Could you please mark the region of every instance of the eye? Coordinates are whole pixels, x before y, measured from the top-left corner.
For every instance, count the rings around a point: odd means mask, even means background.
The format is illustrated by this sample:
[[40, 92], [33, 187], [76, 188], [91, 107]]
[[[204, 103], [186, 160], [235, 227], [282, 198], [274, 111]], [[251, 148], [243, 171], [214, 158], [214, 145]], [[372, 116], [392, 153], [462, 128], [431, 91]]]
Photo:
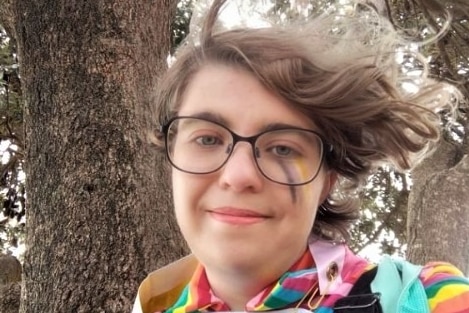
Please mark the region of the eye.
[[283, 145], [280, 145], [276, 146], [271, 149], [273, 153], [279, 156], [288, 156], [293, 153], [293, 151], [290, 147]]
[[220, 138], [213, 136], [207, 135], [203, 135], [205, 136], [200, 136], [195, 139], [196, 142], [201, 145], [206, 146], [220, 145], [222, 144], [222, 140], [220, 140]]
[[296, 158], [300, 156], [301, 154], [298, 150], [292, 147], [285, 145], [276, 145], [267, 150], [272, 153], [273, 156], [280, 158]]

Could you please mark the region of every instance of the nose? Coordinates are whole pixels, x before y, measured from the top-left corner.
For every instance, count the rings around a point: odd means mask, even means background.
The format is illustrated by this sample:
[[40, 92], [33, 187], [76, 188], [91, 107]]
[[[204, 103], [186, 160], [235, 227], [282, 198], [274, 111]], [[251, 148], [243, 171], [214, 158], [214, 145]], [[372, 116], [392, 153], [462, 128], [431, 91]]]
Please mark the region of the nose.
[[260, 191], [263, 185], [263, 177], [256, 165], [250, 144], [246, 142], [238, 142], [234, 147], [231, 155], [227, 162], [222, 168], [220, 173], [219, 182], [222, 188], [230, 188], [237, 192], [241, 192], [246, 190], [253, 191]]

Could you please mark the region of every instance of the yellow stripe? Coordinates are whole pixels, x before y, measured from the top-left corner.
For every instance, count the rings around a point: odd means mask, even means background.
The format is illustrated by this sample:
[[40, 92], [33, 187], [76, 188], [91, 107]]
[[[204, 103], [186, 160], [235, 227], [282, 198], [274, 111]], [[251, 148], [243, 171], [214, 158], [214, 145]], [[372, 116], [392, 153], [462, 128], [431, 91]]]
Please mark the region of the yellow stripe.
[[[270, 309], [272, 308], [267, 307], [263, 301], [262, 303], [254, 308], [255, 311], [261, 311]], [[275, 291], [280, 289], [281, 287], [278, 281], [272, 290], [271, 290], [270, 294], [273, 294]], [[264, 298], [263, 300], [265, 300]]]
[[438, 293], [431, 299], [429, 299], [429, 303], [430, 307], [432, 310], [438, 305], [452, 298], [459, 296], [464, 293], [469, 291], [469, 286], [465, 284], [449, 284], [439, 289]]
[[173, 310], [174, 313], [185, 313], [185, 309], [183, 305], [182, 307], [179, 307]]
[[304, 180], [306, 179], [307, 170], [307, 166], [305, 160], [301, 159], [302, 160], [297, 160], [297, 166], [299, 169], [300, 175], [303, 181]]

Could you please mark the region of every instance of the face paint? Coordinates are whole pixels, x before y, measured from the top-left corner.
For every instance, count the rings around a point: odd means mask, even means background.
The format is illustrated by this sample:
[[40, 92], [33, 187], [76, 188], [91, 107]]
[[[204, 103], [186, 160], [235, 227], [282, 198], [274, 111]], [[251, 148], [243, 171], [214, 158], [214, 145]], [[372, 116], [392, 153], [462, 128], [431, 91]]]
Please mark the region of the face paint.
[[[289, 183], [293, 183], [294, 181], [293, 176], [292, 169], [282, 162], [279, 162], [280, 167], [281, 167], [284, 172], [287, 179]], [[296, 190], [295, 186], [290, 185], [290, 192], [293, 204], [294, 202], [295, 204], [297, 199], [296, 194]]]
[[[304, 181], [308, 179], [307, 174], [307, 166], [303, 159], [297, 159], [293, 162], [288, 162], [288, 164], [284, 162], [278, 162], [278, 163], [284, 172], [288, 182], [292, 183], [300, 181]], [[297, 199], [297, 186], [290, 185], [290, 191], [293, 203], [296, 203]]]
[[304, 159], [302, 158], [300, 159], [296, 159], [293, 165], [295, 166], [300, 177], [302, 181], [306, 181], [308, 179], [307, 175], [308, 171], [308, 167]]
[[[308, 174], [308, 164], [306, 160], [302, 158], [303, 159], [298, 159], [295, 161], [295, 165], [297, 170], [298, 176], [299, 174], [303, 182], [311, 178]], [[311, 192], [310, 188], [306, 188], [303, 184], [302, 192], [304, 199], [306, 199], [312, 196], [312, 192]]]

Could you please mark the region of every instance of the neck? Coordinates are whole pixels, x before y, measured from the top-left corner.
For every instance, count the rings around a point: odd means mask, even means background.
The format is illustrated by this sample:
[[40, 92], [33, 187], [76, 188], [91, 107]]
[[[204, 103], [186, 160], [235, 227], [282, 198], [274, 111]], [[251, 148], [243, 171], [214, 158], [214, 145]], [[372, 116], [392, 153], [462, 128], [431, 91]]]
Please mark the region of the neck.
[[245, 273], [221, 271], [214, 270], [210, 271], [207, 270], [207, 276], [211, 287], [216, 296], [223, 300], [229, 307], [233, 311], [245, 311], [245, 307], [248, 301], [254, 297], [271, 283], [280, 277], [282, 273], [278, 274], [270, 275], [264, 277], [258, 273]]
[[244, 262], [236, 264], [219, 266], [215, 265], [209, 266], [205, 265], [206, 275], [211, 288], [215, 295], [226, 303], [232, 311], [244, 311], [247, 303], [270, 284], [277, 281], [301, 256], [305, 250], [303, 247], [295, 256], [279, 255], [278, 258], [273, 259], [268, 262], [264, 262], [257, 264], [249, 263], [248, 265]]

